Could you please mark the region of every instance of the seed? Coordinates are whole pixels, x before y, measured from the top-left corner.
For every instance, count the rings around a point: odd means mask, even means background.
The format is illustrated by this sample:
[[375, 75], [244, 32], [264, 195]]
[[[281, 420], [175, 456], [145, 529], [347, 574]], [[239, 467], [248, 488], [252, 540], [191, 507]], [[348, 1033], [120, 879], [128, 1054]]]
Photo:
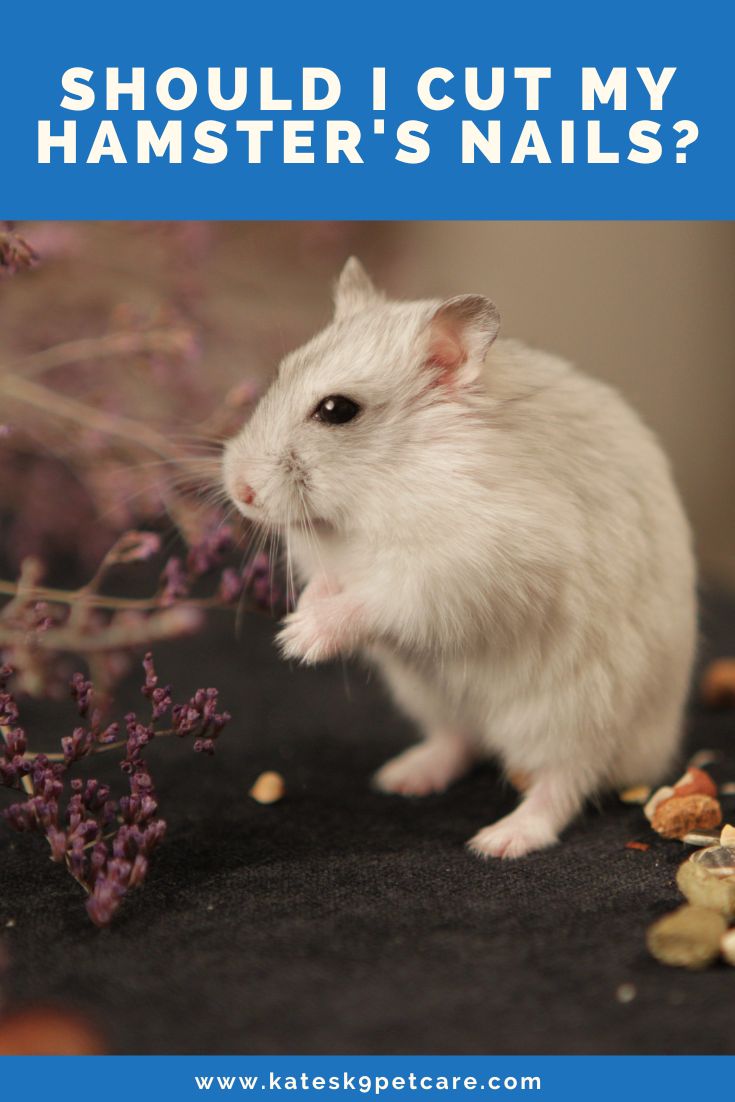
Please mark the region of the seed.
[[258, 777], [250, 790], [249, 795], [260, 804], [271, 804], [280, 800], [285, 795], [285, 784], [282, 776], [274, 771], [265, 771]]

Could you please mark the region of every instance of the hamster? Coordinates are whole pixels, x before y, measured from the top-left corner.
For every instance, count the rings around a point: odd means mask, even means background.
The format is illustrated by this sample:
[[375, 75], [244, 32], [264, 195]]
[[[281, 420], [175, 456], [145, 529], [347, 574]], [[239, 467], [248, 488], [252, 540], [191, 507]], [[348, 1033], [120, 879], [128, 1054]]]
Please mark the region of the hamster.
[[309, 664], [360, 654], [381, 670], [399, 707], [416, 723], [422, 741], [383, 766], [374, 778], [378, 790], [411, 797], [441, 792], [484, 758], [495, 759], [508, 775], [526, 778], [516, 810], [477, 832], [467, 845], [481, 857], [517, 858], [555, 843], [589, 798], [607, 789], [656, 782], [667, 776], [677, 755], [695, 642], [695, 569], [689, 528], [665, 456], [653, 435], [613, 388], [584, 375], [556, 356], [499, 338], [499, 312], [487, 298], [467, 293], [444, 301], [390, 302], [377, 289], [354, 257], [338, 277], [333, 321], [303, 347], [287, 355], [249, 421], [223, 451], [223, 479], [229, 497], [249, 521], [281, 534], [303, 591], [277, 636], [282, 656]]

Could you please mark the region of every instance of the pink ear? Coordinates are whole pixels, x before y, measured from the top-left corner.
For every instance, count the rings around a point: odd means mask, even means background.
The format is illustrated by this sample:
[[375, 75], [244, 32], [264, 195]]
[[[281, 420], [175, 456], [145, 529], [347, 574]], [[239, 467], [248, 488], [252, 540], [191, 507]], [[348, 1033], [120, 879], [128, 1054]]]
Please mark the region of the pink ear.
[[486, 298], [476, 295], [463, 295], [451, 299], [442, 304], [432, 316], [428, 329], [427, 366], [437, 369], [437, 383], [451, 385], [456, 384], [465, 385], [475, 380], [479, 374], [485, 356], [499, 329], [500, 319], [496, 306]]

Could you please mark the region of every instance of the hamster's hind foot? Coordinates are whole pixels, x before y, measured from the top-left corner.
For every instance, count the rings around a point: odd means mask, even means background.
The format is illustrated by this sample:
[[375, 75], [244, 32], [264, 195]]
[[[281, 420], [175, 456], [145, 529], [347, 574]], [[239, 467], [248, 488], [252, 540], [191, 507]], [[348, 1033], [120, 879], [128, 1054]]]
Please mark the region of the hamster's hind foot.
[[481, 830], [467, 843], [470, 850], [480, 857], [518, 858], [556, 844], [560, 833], [579, 811], [584, 801], [585, 786], [580, 783], [580, 778], [571, 771], [555, 770], [536, 775], [532, 780], [522, 801], [515, 810], [497, 822]]
[[430, 736], [422, 743], [409, 749], [386, 763], [373, 777], [373, 786], [384, 793], [408, 796], [423, 796], [442, 792], [469, 770], [475, 758], [466, 740], [460, 735], [453, 733], [443, 733]]

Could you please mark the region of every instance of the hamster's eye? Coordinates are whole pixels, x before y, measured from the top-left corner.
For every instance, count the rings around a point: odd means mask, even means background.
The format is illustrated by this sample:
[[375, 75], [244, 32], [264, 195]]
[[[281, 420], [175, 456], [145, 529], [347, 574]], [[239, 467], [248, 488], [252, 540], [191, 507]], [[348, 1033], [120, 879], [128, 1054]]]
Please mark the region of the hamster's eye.
[[346, 423], [355, 418], [360, 411], [360, 406], [350, 399], [341, 395], [331, 395], [321, 400], [316, 407], [312, 416], [315, 420], [332, 425]]

